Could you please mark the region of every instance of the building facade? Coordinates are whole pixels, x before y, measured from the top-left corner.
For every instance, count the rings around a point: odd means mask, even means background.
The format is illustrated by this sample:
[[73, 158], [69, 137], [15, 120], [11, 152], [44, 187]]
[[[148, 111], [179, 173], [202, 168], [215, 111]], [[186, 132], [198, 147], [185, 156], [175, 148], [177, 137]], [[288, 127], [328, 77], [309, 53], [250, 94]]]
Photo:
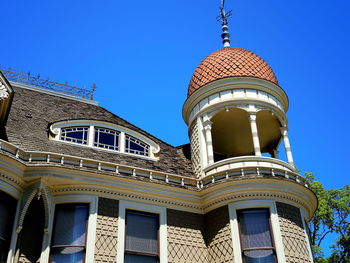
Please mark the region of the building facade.
[[[98, 105], [94, 100], [65, 93], [50, 90], [50, 85], [38, 79], [23, 78], [8, 71], [0, 74], [0, 120], [1, 124], [0, 157], [0, 263], [34, 262], [139, 263], [157, 262], [164, 263], [222, 263], [227, 262], [244, 263], [304, 263], [313, 262], [306, 226], [317, 206], [317, 200], [305, 180], [295, 168], [288, 135], [288, 98], [269, 65], [256, 54], [241, 48], [224, 47], [206, 57], [195, 70], [188, 88], [188, 96], [183, 107], [183, 117], [188, 126], [190, 143], [176, 147], [171, 146]], [[288, 162], [278, 159], [278, 149], [282, 140]]]

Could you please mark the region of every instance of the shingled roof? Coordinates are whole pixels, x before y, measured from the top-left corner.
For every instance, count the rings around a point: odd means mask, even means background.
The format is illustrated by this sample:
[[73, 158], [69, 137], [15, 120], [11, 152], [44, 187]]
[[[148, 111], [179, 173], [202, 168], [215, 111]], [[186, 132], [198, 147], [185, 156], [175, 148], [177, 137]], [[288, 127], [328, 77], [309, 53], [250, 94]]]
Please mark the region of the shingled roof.
[[[16, 87], [13, 88], [15, 93], [6, 128], [6, 138], [9, 142], [26, 151], [40, 151], [71, 155], [79, 157], [116, 163], [122, 165], [127, 165], [190, 177], [194, 177], [191, 166], [191, 162], [185, 155], [182, 147], [174, 147], [153, 136], [107, 110], [99, 106], [37, 91]], [[53, 123], [60, 121], [71, 120], [79, 120], [77, 119], [105, 121], [125, 127], [142, 134], [151, 139], [160, 146], [159, 159], [157, 161], [98, 150], [59, 142], [60, 141], [49, 140], [48, 133], [49, 126]]]

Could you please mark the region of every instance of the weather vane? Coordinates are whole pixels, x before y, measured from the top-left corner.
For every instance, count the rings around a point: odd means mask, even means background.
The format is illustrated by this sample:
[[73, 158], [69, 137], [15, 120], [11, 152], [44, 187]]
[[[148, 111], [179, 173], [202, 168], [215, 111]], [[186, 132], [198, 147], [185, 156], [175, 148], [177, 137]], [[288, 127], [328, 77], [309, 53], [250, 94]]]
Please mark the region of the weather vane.
[[228, 18], [232, 16], [232, 10], [226, 13], [224, 8], [225, 0], [221, 0], [220, 14], [221, 15], [217, 17], [217, 21], [219, 22], [222, 21], [222, 32], [221, 36], [223, 40], [222, 42], [223, 42], [224, 47], [230, 47], [230, 34], [228, 30]]

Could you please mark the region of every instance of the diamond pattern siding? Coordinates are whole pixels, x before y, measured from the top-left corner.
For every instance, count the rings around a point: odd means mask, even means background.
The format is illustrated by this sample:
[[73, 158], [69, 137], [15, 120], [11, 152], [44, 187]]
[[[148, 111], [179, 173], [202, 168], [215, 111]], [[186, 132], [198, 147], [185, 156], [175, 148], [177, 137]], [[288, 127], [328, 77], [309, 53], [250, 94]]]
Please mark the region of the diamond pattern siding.
[[214, 210], [210, 212], [205, 215], [206, 235], [206, 241], [208, 249], [208, 263], [220, 263], [233, 262], [234, 257], [233, 255], [233, 251], [231, 234], [231, 230], [229, 221], [229, 217], [228, 206], [224, 206]]
[[191, 133], [191, 158], [194, 171], [195, 174], [198, 178], [200, 175], [201, 168], [200, 159], [200, 148], [199, 135], [198, 126], [196, 122], [194, 126], [193, 126], [190, 135]]
[[281, 230], [282, 237], [286, 259], [286, 263], [309, 263], [310, 261], [307, 241], [305, 235], [302, 221], [299, 208], [293, 206], [285, 203], [277, 202], [277, 208]]
[[207, 263], [207, 250], [204, 238], [204, 216], [199, 214], [192, 213], [169, 209], [167, 209], [168, 241], [168, 263]]
[[118, 200], [114, 200], [100, 197], [98, 203], [98, 209], [97, 222], [96, 233], [95, 256], [95, 263], [112, 263], [116, 262], [117, 248], [117, 241], [118, 219], [118, 210], [119, 204]]
[[228, 77], [254, 77], [270, 81], [278, 85], [278, 82], [271, 67], [260, 57], [252, 52], [245, 49], [239, 48], [227, 47], [214, 52], [205, 58], [196, 69], [190, 81], [188, 89], [188, 98], [195, 91], [201, 87], [213, 81]]

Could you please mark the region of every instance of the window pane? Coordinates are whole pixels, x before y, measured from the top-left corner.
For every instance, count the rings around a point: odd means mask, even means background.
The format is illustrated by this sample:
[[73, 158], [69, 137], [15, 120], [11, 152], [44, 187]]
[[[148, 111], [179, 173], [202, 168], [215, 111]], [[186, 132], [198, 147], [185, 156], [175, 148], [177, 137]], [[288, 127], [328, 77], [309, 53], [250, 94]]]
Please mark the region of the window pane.
[[68, 247], [66, 248], [54, 248], [52, 252], [52, 259], [51, 257], [52, 263], [81, 263], [83, 262], [85, 251], [84, 253], [84, 248], [80, 248]]
[[112, 130], [101, 128], [95, 128], [94, 146], [107, 149], [118, 150], [119, 146], [119, 132]]
[[248, 248], [253, 248], [272, 247], [272, 240], [270, 230], [268, 210], [263, 209], [255, 210], [244, 210], [239, 213], [239, 219], [241, 231], [241, 235], [242, 247], [243, 249]]
[[158, 219], [158, 215], [152, 214], [141, 213], [132, 211], [127, 211], [126, 224], [126, 234], [125, 249], [129, 251], [134, 251], [154, 254], [158, 254], [158, 230], [159, 226]]
[[13, 220], [15, 216], [16, 201], [15, 199], [0, 191], [0, 262], [6, 262], [6, 258], [8, 253], [9, 245], [11, 237], [12, 230], [13, 224]]
[[60, 139], [66, 141], [83, 144], [87, 144], [88, 128], [89, 127], [71, 127], [67, 128], [62, 128], [61, 131], [61, 135]]
[[153, 256], [136, 255], [134, 254], [125, 254], [125, 258], [124, 263], [156, 263], [158, 262], [157, 257]]
[[244, 254], [245, 262], [248, 263], [274, 263], [275, 261], [275, 259], [274, 254], [272, 250], [255, 250], [251, 251], [245, 251]]
[[70, 245], [81, 246], [85, 247], [86, 235], [86, 227], [88, 215], [88, 205], [84, 204], [66, 205], [57, 205], [55, 213], [55, 224], [52, 242], [52, 246], [66, 246]]
[[0, 239], [5, 240], [9, 239], [8, 238], [8, 232], [9, 225], [11, 221], [10, 220], [9, 208], [6, 202], [6, 199], [0, 199]]
[[149, 145], [131, 136], [126, 134], [125, 137], [125, 150], [127, 153], [131, 153], [141, 155], [148, 156], [149, 154]]

